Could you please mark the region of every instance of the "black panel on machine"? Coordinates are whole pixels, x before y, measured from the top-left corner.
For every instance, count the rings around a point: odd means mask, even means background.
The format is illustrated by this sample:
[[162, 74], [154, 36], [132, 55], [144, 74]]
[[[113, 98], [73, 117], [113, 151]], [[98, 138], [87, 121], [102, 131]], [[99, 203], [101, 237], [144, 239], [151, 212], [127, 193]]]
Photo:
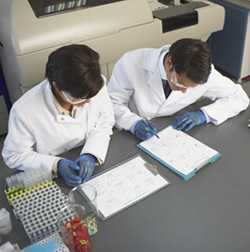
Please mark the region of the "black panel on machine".
[[111, 3], [116, 2], [123, 1], [125, 0], [28, 0], [36, 16], [36, 17], [40, 17], [49, 15], [65, 13], [63, 12], [67, 11], [71, 11], [76, 10], [82, 8], [87, 8]]
[[159, 10], [154, 11], [153, 13], [154, 17], [160, 19], [162, 22], [162, 30], [164, 33], [167, 32], [177, 29], [193, 25], [198, 24], [198, 12], [194, 9], [197, 9], [203, 7], [208, 6], [208, 4], [201, 2], [192, 2], [188, 3], [175, 6], [171, 6], [167, 8]]

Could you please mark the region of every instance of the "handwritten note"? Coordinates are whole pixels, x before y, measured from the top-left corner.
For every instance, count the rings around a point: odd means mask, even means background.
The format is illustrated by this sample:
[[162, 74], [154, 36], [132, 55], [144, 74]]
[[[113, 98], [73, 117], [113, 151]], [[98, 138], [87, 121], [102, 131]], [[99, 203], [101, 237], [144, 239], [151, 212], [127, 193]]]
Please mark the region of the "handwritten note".
[[218, 152], [185, 133], [181, 131], [174, 129], [170, 126], [159, 132], [158, 134], [160, 138], [154, 137], [139, 144], [141, 147], [151, 153], [156, 159], [164, 161], [169, 166], [175, 169], [185, 175], [187, 175], [195, 169], [201, 168], [211, 158], [218, 154]]

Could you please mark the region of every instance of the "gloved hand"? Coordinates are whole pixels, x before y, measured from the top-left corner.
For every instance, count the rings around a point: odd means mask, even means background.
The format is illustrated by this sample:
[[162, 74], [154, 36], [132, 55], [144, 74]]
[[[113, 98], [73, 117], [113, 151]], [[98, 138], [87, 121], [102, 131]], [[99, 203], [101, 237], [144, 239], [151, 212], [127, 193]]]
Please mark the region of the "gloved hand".
[[206, 122], [206, 118], [204, 114], [201, 110], [197, 110], [199, 111], [191, 112], [187, 112], [180, 116], [177, 116], [175, 120], [172, 125], [173, 127], [174, 128], [178, 130], [188, 131], [194, 127], [200, 125], [205, 124]]
[[94, 172], [95, 168], [96, 167], [98, 162], [96, 157], [90, 154], [82, 154], [77, 161], [76, 161], [80, 168], [79, 175], [81, 178], [82, 182], [84, 182], [90, 179], [90, 178]]
[[78, 173], [80, 169], [80, 166], [77, 165], [77, 163], [71, 160], [64, 159], [60, 159], [58, 163], [58, 173], [63, 179], [68, 186], [73, 187], [77, 186], [77, 185], [81, 184], [81, 180], [82, 181], [80, 176], [78, 176]]
[[142, 119], [143, 120], [140, 120], [136, 123], [134, 128], [133, 133], [136, 137], [142, 140], [145, 140], [150, 138], [156, 134], [157, 133], [157, 129], [152, 126], [149, 122]]

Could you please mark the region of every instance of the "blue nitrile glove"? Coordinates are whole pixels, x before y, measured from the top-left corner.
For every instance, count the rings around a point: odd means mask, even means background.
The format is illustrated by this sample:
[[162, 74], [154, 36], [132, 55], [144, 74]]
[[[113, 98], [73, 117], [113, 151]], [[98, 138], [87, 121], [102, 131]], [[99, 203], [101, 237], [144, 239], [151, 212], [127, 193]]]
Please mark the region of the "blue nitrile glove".
[[141, 119], [143, 120], [140, 120], [136, 123], [134, 128], [133, 133], [136, 137], [142, 140], [145, 140], [150, 138], [156, 134], [157, 133], [157, 129], [152, 126], [148, 121]]
[[193, 112], [187, 112], [180, 116], [177, 116], [175, 120], [172, 125], [173, 127], [174, 128], [178, 130], [188, 131], [194, 127], [200, 125], [202, 125], [206, 123], [206, 118], [204, 113], [200, 110]]
[[96, 157], [90, 154], [81, 154], [78, 160], [77, 161], [78, 166], [80, 167], [79, 176], [81, 177], [82, 181], [83, 182], [84, 182], [90, 179], [90, 178], [93, 174], [96, 166], [97, 166], [98, 162]]
[[77, 185], [81, 184], [81, 177], [77, 175], [80, 169], [80, 166], [77, 165], [77, 163], [71, 160], [64, 159], [60, 159], [58, 163], [58, 173], [63, 179], [68, 186], [73, 187], [77, 186]]

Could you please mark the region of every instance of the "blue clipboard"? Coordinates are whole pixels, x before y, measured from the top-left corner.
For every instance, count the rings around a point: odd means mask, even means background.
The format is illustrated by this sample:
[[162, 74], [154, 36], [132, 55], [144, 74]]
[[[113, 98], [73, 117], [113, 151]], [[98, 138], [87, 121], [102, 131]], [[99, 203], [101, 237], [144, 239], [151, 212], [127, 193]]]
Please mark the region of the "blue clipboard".
[[[186, 181], [190, 179], [203, 167], [209, 164], [213, 163], [221, 157], [221, 154], [217, 151], [213, 149], [189, 135], [184, 132], [177, 130], [170, 126], [158, 132], [158, 137], [153, 137], [138, 144], [137, 147], [149, 155], [160, 163], [174, 172]], [[188, 160], [190, 154], [186, 151], [190, 151], [194, 157]], [[180, 158], [184, 158], [184, 163], [182, 163]], [[177, 151], [180, 155], [176, 155], [174, 151]], [[192, 161], [194, 166], [196, 166], [192, 168]], [[201, 160], [197, 160], [197, 156]], [[181, 148], [184, 146], [184, 149]]]
[[178, 175], [186, 181], [190, 180], [200, 169], [209, 164], [213, 163], [218, 160], [221, 156], [221, 155], [222, 154], [218, 153], [214, 156], [207, 160], [198, 167], [194, 167], [192, 171], [188, 174], [184, 174], [174, 167], [170, 165], [170, 164], [163, 160], [158, 157], [151, 152], [150, 151], [139, 144], [138, 143], [137, 147], [149, 155], [154, 159], [156, 160], [164, 166], [168, 168], [172, 171]]

